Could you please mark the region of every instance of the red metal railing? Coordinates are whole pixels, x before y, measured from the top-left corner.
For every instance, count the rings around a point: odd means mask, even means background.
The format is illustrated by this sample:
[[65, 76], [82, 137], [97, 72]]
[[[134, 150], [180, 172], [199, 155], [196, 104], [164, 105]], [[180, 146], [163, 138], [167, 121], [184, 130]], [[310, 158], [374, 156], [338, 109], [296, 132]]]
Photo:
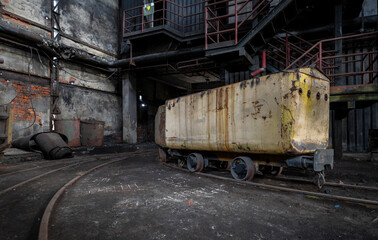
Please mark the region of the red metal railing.
[[[361, 84], [368, 84], [373, 82], [378, 75], [378, 69], [377, 65], [378, 53], [376, 45], [378, 34], [378, 32], [369, 32], [371, 33], [366, 33], [322, 40], [315, 44], [298, 58], [284, 69], [288, 69], [296, 67], [315, 66], [324, 72], [331, 79], [333, 86], [335, 83], [335, 78], [340, 77], [361, 76], [362, 80]], [[337, 52], [334, 48], [335, 42], [341, 40], [345, 42], [362, 41], [367, 40], [374, 43], [367, 47], [361, 52], [337, 54]], [[351, 69], [346, 65], [353, 62], [354, 67]], [[356, 66], [358, 66], [359, 70], [355, 70]], [[303, 61], [304, 59], [308, 60]]]
[[153, 29], [154, 27], [163, 26], [182, 34], [186, 34], [196, 32], [203, 32], [204, 26], [204, 6], [206, 1], [199, 1], [199, 2], [183, 6], [169, 0], [159, 0], [154, 2], [154, 13], [150, 15], [144, 16], [143, 9], [144, 9], [144, 5], [139, 6], [125, 10], [123, 14], [123, 35], [135, 32], [139, 33], [144, 32], [148, 29]]
[[[263, 19], [276, 5], [272, 6], [273, 0], [231, 0], [222, 0], [224, 1], [208, 2], [205, 6], [205, 20], [206, 24], [205, 31], [205, 48], [208, 49], [209, 44], [218, 44], [224, 42], [229, 42], [229, 44], [237, 44], [239, 40], [247, 33], [257, 25], [259, 21]], [[277, 5], [281, 1], [274, 1]], [[246, 24], [251, 22], [251, 25]]]
[[[342, 77], [348, 78], [350, 77], [359, 78], [359, 84], [368, 84], [373, 82], [378, 76], [378, 53], [376, 45], [378, 32], [373, 32], [322, 40], [314, 44], [287, 32], [285, 37], [276, 37], [272, 42], [268, 43], [266, 49], [270, 63], [279, 70], [283, 70], [302, 67], [316, 67], [323, 71], [331, 80], [333, 86]], [[335, 47], [335, 42], [340, 40], [344, 41], [344, 45], [355, 42], [368, 42], [361, 52], [355, 52], [346, 50], [341, 54], [337, 54]]]
[[274, 37], [271, 41], [267, 43], [266, 49], [268, 59], [275, 64], [273, 66], [278, 69], [282, 70], [286, 68], [294, 61], [303, 54], [315, 44], [313, 44], [289, 32], [285, 32], [283, 37]]
[[132, 33], [140, 33], [156, 27], [162, 26], [181, 34], [192, 34], [205, 33], [205, 48], [207, 49], [210, 44], [221, 44], [229, 41], [229, 44], [237, 44], [239, 40], [259, 23], [281, 0], [222, 0], [218, 1], [210, 0], [200, 0], [196, 3], [183, 6], [169, 0], [159, 0], [154, 2], [155, 9], [153, 14], [144, 17], [143, 11], [144, 5], [137, 6], [124, 11], [123, 16], [123, 32], [124, 36]]

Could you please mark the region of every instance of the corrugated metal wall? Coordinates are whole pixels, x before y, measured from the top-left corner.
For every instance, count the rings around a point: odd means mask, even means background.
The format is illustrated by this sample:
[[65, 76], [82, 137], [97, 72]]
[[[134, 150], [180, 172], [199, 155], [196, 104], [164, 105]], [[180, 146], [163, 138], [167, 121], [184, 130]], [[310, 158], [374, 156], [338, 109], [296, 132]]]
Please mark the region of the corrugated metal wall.
[[167, 20], [166, 25], [167, 26], [171, 28], [180, 32], [184, 31], [183, 30], [182, 26], [183, 24], [183, 13], [184, 9], [179, 6], [183, 6], [185, 1], [183, 0], [177, 0], [175, 1], [171, 1], [176, 4], [173, 4], [168, 2], [166, 3], [166, 7], [167, 11], [166, 12], [166, 16]]
[[[185, 33], [189, 33], [193, 32], [204, 31], [204, 13], [205, 9], [203, 0], [188, 0], [184, 1], [180, 0], [183, 2], [184, 6], [188, 6], [196, 3], [200, 3], [201, 4], [197, 4], [190, 7], [186, 7], [184, 11], [185, 17], [183, 22], [186, 27], [184, 28]], [[189, 16], [189, 15], [193, 15], [194, 16]], [[196, 13], [196, 15], [192, 14]]]
[[249, 70], [234, 72], [230, 72], [226, 70], [225, 73], [225, 83], [226, 85], [250, 79], [253, 77], [251, 77], [251, 73]]
[[[127, 0], [123, 0], [122, 3], [122, 12], [136, 7], [144, 5], [143, 0], [132, 0], [134, 1]], [[135, 24], [139, 24], [142, 22], [142, 18], [140, 17], [134, 17], [136, 18], [129, 19], [127, 24], [126, 25], [129, 29], [129, 31], [132, 31], [141, 30], [141, 26], [140, 25], [132, 27], [128, 27]], [[136, 8], [138, 9], [131, 10], [129, 11], [127, 16], [125, 17], [128, 18], [132, 16], [137, 16], [142, 14], [142, 8]]]
[[[378, 102], [367, 101], [363, 102], [357, 102], [354, 109], [346, 109], [346, 103], [342, 107], [345, 109], [337, 117], [342, 118], [342, 127], [343, 137], [342, 141], [343, 151], [350, 152], [366, 152], [368, 149], [368, 135], [370, 129], [378, 129]], [[357, 56], [354, 56], [343, 59], [345, 72], [363, 72], [369, 70], [369, 57], [365, 55], [361, 55]], [[371, 81], [375, 76], [374, 83], [377, 83], [378, 78], [376, 73], [371, 75], [367, 74], [345, 77], [343, 79], [339, 79], [340, 82], [335, 85], [355, 85], [372, 83]], [[374, 42], [373, 44], [364, 42], [355, 42], [350, 45], [346, 44], [344, 54], [351, 54], [376, 51], [377, 47]], [[331, 129], [330, 135], [334, 134], [335, 122], [335, 110], [331, 110], [331, 125], [330, 123]], [[378, 61], [374, 61], [371, 69], [378, 69]], [[377, 54], [372, 54], [371, 59], [377, 59]], [[340, 107], [340, 105], [336, 105], [334, 108]], [[332, 145], [332, 137], [330, 137], [331, 143]]]
[[[203, 20], [204, 22], [204, 4], [203, 0], [171, 0], [174, 4], [167, 2], [166, 5], [167, 10], [166, 13], [167, 23], [166, 25], [178, 31], [186, 33], [194, 32], [199, 31], [204, 31], [203, 26], [204, 28]], [[200, 4], [194, 4], [196, 3], [202, 3]], [[175, 25], [177, 24], [182, 26]], [[202, 14], [195, 14], [200, 13]]]
[[[355, 109], [345, 110], [344, 116], [342, 120], [343, 142], [342, 140], [343, 151], [348, 152], [366, 152], [368, 149], [368, 135], [370, 129], [378, 129], [378, 102], [358, 102]], [[332, 135], [334, 134], [335, 118], [335, 110], [331, 110], [330, 115], [330, 144], [332, 147]]]

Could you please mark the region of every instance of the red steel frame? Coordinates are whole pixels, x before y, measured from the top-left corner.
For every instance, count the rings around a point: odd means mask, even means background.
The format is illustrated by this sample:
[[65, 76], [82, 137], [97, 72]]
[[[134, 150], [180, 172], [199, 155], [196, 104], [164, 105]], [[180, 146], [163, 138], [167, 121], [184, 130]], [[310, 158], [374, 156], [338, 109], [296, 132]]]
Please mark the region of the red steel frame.
[[[278, 65], [283, 67], [279, 70], [284, 70], [301, 67], [311, 66], [315, 66], [324, 72], [331, 80], [333, 85], [335, 82], [335, 78], [339, 77], [362, 76], [363, 80], [365, 75], [368, 75], [368, 80], [362, 81], [364, 84], [368, 84], [374, 81], [374, 79], [378, 77], [378, 69], [377, 65], [378, 55], [378, 51], [376, 48], [365, 52], [336, 55], [336, 51], [334, 49], [334, 43], [339, 40], [348, 41], [360, 41], [361, 39], [372, 38], [377, 40], [378, 36], [378, 32], [365, 33], [341, 37], [322, 40], [314, 44], [287, 32], [285, 38], [285, 40], [278, 37], [274, 39], [280, 44], [274, 45], [268, 42], [268, 47], [266, 50], [268, 54], [268, 58]], [[342, 66], [349, 63], [357, 63], [361, 62], [361, 71], [352, 72], [350, 69], [346, 70]], [[301, 55], [297, 58], [294, 58], [291, 51], [295, 51]], [[289, 37], [297, 41], [296, 44], [289, 42]], [[339, 61], [341, 66], [337, 66], [334, 62]], [[356, 57], [360, 59], [348, 60], [344, 59], [355, 58]], [[297, 46], [301, 44], [301, 48]], [[337, 71], [340, 67], [342, 68], [338, 71]]]
[[[249, 27], [245, 27], [247, 22], [257, 21], [261, 13], [265, 10], [269, 11], [270, 5], [274, 0], [246, 0], [242, 1], [234, 0], [224, 0], [213, 2], [206, 0], [191, 4], [182, 6], [169, 0], [159, 0], [154, 2], [155, 8], [159, 3], [163, 7], [154, 11], [156, 13], [161, 13], [161, 17], [146, 22], [143, 15], [143, 5], [128, 9], [123, 12], [123, 34], [134, 32], [144, 32], [146, 24], [154, 23], [159, 26], [165, 26], [170, 23], [178, 27], [180, 32], [183, 34], [187, 33], [187, 28], [197, 25], [203, 25], [202, 29], [205, 34], [205, 49], [208, 49], [209, 44], [215, 44], [227, 41], [233, 41], [233, 44], [237, 44], [240, 38], [251, 29]], [[181, 19], [198, 16], [200, 21], [184, 25], [167, 18], [167, 12]], [[185, 10], [197, 5], [201, 6], [198, 11], [188, 14], [184, 14]], [[227, 14], [217, 15], [217, 12], [221, 10]], [[234, 19], [232, 24], [227, 24], [223, 22], [232, 22], [231, 19]], [[233, 8], [233, 13], [228, 13], [231, 8]], [[173, 8], [176, 10], [168, 10]]]
[[[251, 29], [248, 27], [243, 30], [242, 27], [246, 25], [245, 22], [251, 22], [255, 20], [258, 20], [258, 16], [265, 10], [269, 10], [270, 5], [274, 0], [246, 0], [242, 2], [235, 0], [224, 0], [211, 3], [205, 4], [205, 49], [208, 49], [209, 44], [216, 44], [227, 41], [233, 41], [233, 44], [238, 44], [240, 38]], [[231, 13], [219, 16], [216, 14], [217, 10], [221, 10], [222, 8], [227, 10], [224, 12], [228, 12], [229, 9], [234, 8], [234, 13]], [[221, 21], [226, 21], [234, 18], [234, 24], [225, 24]], [[247, 3], [251, 3], [250, 7]], [[216, 39], [213, 37], [216, 36]]]
[[[363, 81], [363, 84], [367, 84], [373, 81], [378, 75], [378, 69], [374, 69], [374, 64], [377, 60], [378, 53], [377, 49], [370, 51], [358, 53], [345, 54], [339, 55], [335, 55], [336, 50], [325, 50], [327, 45], [333, 45], [336, 41], [343, 40], [359, 40], [368, 37], [378, 38], [378, 32], [371, 32], [369, 33], [365, 33], [348, 36], [341, 37], [322, 40], [314, 45], [304, 53], [297, 59], [290, 64], [284, 69], [289, 69], [295, 67], [301, 67], [311, 65], [317, 66], [320, 70], [324, 71], [329, 78], [334, 82], [334, 77], [343, 77], [369, 74], [369, 81]], [[354, 62], [361, 62], [362, 67], [362, 71], [358, 72], [353, 72], [349, 71], [344, 73], [342, 69], [337, 74], [335, 70], [341, 67], [334, 64], [337, 59], [341, 62], [341, 65], [346, 64], [352, 62], [343, 60], [350, 57], [354, 57], [361, 56], [360, 59], [352, 60]], [[310, 56], [310, 58], [302, 64], [298, 64], [301, 60]], [[365, 60], [368, 56], [369, 64], [366, 68], [365, 64]], [[316, 53], [311, 53], [314, 49]], [[313, 58], [316, 61], [312, 61]]]

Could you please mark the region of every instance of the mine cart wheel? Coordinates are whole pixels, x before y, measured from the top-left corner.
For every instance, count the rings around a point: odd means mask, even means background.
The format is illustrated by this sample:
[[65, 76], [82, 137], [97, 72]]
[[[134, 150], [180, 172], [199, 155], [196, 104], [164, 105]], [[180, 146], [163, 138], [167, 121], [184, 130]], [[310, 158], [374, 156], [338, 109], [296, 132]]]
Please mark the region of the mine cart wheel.
[[159, 158], [160, 162], [164, 163], [167, 162], [167, 155], [166, 151], [165, 151], [161, 148], [159, 148], [159, 152], [158, 155], [159, 153]]
[[199, 172], [203, 170], [205, 164], [204, 163], [204, 159], [202, 155], [198, 153], [192, 153], [188, 155], [187, 160], [187, 168], [192, 172]]
[[243, 181], [246, 180], [251, 180], [254, 176], [256, 170], [254, 165], [252, 161], [249, 157], [237, 157], [232, 161], [230, 171], [231, 169], [231, 173], [234, 178], [234, 179]]
[[316, 172], [316, 174], [313, 181], [314, 181], [314, 182], [320, 190], [326, 181], [325, 179], [325, 175], [324, 171], [320, 171], [322, 172]]

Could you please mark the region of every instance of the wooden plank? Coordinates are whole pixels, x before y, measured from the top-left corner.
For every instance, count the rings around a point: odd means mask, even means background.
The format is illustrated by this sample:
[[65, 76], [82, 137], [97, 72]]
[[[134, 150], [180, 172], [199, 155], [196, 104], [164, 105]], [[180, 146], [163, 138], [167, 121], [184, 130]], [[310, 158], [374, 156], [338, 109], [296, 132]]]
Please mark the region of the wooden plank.
[[225, 83], [226, 85], [230, 84], [230, 74], [227, 70], [223, 70], [225, 71]]
[[333, 102], [339, 102], [358, 101], [377, 101], [378, 99], [378, 94], [351, 94], [349, 95], [338, 95], [332, 96], [331, 94], [330, 101]]
[[334, 148], [333, 145], [334, 128], [333, 126], [334, 122], [334, 110], [330, 110], [330, 116], [329, 131], [329, 146], [330, 148]]
[[235, 77], [235, 74], [232, 72], [228, 73], [230, 74], [230, 84], [235, 83], [235, 79], [234, 81]]
[[234, 81], [236, 83], [240, 81], [240, 73], [239, 72], [235, 72]]
[[330, 94], [333, 95], [350, 94], [369, 93], [378, 93], [378, 85], [376, 84], [368, 84], [364, 85], [357, 85], [339, 86], [334, 86], [330, 88]]
[[371, 120], [371, 108], [370, 106], [366, 106], [364, 109], [364, 121], [363, 125], [364, 129], [364, 150], [365, 152], [368, 148], [368, 143], [369, 131], [372, 127]]
[[342, 127], [342, 133], [343, 131], [342, 138], [342, 147], [343, 151], [347, 151], [348, 147], [348, 138], [347, 134], [348, 130], [348, 119], [346, 115], [341, 121]]
[[356, 111], [356, 151], [359, 152], [363, 152], [364, 146], [363, 144], [364, 140], [364, 134], [363, 125], [364, 121], [363, 116], [363, 109], [361, 108], [357, 108]]
[[355, 132], [355, 110], [353, 109], [349, 111], [348, 112], [348, 132], [347, 130], [348, 138], [348, 151], [353, 152], [357, 151], [356, 150], [356, 146], [355, 139], [356, 141]]
[[371, 109], [371, 117], [372, 125], [372, 129], [378, 129], [378, 102], [376, 102], [372, 104]]

